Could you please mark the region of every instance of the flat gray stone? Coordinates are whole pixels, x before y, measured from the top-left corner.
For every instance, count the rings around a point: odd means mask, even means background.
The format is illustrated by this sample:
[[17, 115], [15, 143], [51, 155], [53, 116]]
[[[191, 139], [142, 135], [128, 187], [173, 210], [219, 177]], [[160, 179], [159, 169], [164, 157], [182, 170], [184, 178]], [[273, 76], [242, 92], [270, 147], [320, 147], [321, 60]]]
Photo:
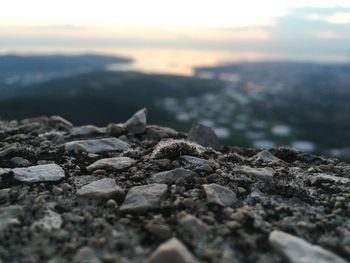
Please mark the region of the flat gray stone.
[[158, 208], [160, 204], [162, 199], [165, 195], [167, 191], [167, 184], [150, 184], [148, 185], [136, 186], [130, 189], [126, 196], [124, 201], [119, 211], [133, 213], [141, 213], [145, 212], [150, 209]]
[[150, 179], [151, 182], [156, 183], [173, 184], [179, 177], [187, 178], [192, 176], [193, 177], [197, 175], [195, 172], [182, 168], [177, 168], [172, 170], [160, 172], [152, 175]]
[[177, 238], [171, 238], [171, 239], [165, 242], [158, 247], [150, 256], [147, 261], [147, 263], [194, 263], [198, 262], [197, 260], [186, 247], [185, 245], [180, 242]]
[[205, 147], [210, 147], [216, 150], [221, 150], [222, 146], [215, 133], [212, 129], [201, 124], [197, 123], [194, 123], [188, 135], [188, 139], [197, 143]]
[[193, 165], [198, 165], [196, 166], [203, 165], [208, 164], [208, 165], [212, 164], [212, 162], [205, 159], [193, 156], [187, 155], [182, 155], [180, 158]]
[[68, 152], [73, 151], [78, 152], [82, 151], [90, 153], [97, 153], [111, 151], [122, 151], [127, 150], [130, 146], [129, 144], [119, 139], [115, 138], [102, 138], [104, 139], [100, 139], [82, 140], [69, 142], [65, 144], [65, 151]]
[[269, 238], [269, 242], [272, 247], [283, 256], [287, 259], [289, 263], [308, 263], [312, 262], [323, 263], [330, 263], [328, 262], [337, 263], [347, 263], [347, 261], [332, 252], [321, 247], [316, 245], [312, 245], [303, 239], [286, 233], [284, 232], [275, 230], [270, 233]]
[[309, 177], [309, 180], [312, 185], [324, 183], [328, 183], [339, 184], [349, 185], [350, 184], [350, 180], [349, 178], [341, 177], [329, 174], [318, 174]]
[[44, 165], [39, 165], [21, 168], [12, 168], [14, 169], [9, 168], [1, 169], [0, 167], [0, 175], [6, 173], [12, 172], [14, 175], [14, 179], [25, 183], [32, 183], [52, 181], [58, 181], [65, 177], [65, 175], [64, 171], [59, 165], [55, 164], [42, 164]]
[[113, 158], [107, 158], [101, 159], [88, 166], [87, 169], [89, 171], [100, 169], [108, 169], [119, 170], [123, 170], [130, 167], [136, 163], [136, 160], [132, 159], [128, 157], [115, 157]]
[[106, 133], [106, 128], [100, 128], [93, 125], [83, 125], [85, 126], [76, 127], [72, 128], [70, 132], [71, 135], [74, 136], [81, 136], [97, 134], [102, 134]]
[[233, 191], [226, 187], [214, 183], [212, 184], [205, 184], [204, 183], [203, 188], [205, 192], [207, 200], [209, 203], [216, 204], [225, 207], [232, 207], [237, 203], [237, 199], [236, 195]]
[[144, 108], [135, 113], [131, 118], [124, 123], [125, 126], [128, 131], [134, 134], [141, 134], [145, 132], [146, 128], [147, 118], [146, 114], [148, 109]]
[[270, 181], [272, 180], [275, 173], [273, 169], [269, 167], [261, 168], [254, 168], [247, 166], [238, 166], [238, 165], [232, 170], [234, 171], [251, 177], [260, 179], [264, 181]]
[[76, 193], [78, 196], [90, 198], [110, 198], [116, 195], [120, 195], [124, 193], [124, 192], [116, 183], [114, 179], [107, 178], [103, 178], [105, 179], [98, 180], [83, 186]]

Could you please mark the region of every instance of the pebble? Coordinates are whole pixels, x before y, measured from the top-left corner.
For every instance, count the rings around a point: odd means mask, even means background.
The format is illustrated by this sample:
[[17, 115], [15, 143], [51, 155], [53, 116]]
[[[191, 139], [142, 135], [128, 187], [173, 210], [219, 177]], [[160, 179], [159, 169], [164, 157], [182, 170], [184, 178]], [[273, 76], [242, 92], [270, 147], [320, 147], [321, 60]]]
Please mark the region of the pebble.
[[73, 259], [73, 263], [101, 263], [95, 252], [92, 248], [85, 246], [83, 247], [82, 247], [78, 250]]
[[259, 168], [255, 168], [247, 166], [244, 166], [236, 165], [233, 170], [234, 172], [243, 174], [251, 177], [260, 179], [264, 181], [268, 182], [272, 180], [275, 173], [273, 169], [269, 167]]
[[88, 166], [86, 169], [89, 171], [91, 171], [99, 169], [108, 169], [119, 170], [123, 170], [130, 167], [136, 163], [136, 160], [132, 159], [128, 157], [116, 157], [112, 158], [107, 158], [101, 159]]
[[47, 211], [44, 217], [41, 219], [33, 223], [31, 227], [34, 230], [40, 228], [38, 229], [42, 229], [46, 231], [52, 231], [52, 230], [61, 228], [63, 221], [60, 214], [52, 210], [47, 210]]
[[145, 229], [160, 239], [165, 240], [170, 238], [172, 234], [172, 232], [170, 226], [165, 224], [149, 223], [145, 225]]
[[279, 162], [284, 163], [284, 161], [283, 161], [272, 154], [270, 151], [266, 150], [263, 150], [261, 151], [249, 159], [252, 160], [250, 161], [257, 162], [261, 161], [264, 162]]
[[311, 177], [310, 175], [309, 180], [312, 185], [315, 185], [330, 182], [328, 183], [340, 184], [349, 185], [350, 183], [350, 178], [341, 177], [329, 174], [317, 174], [312, 176]]
[[272, 247], [283, 256], [287, 259], [289, 263], [308, 263], [312, 262], [323, 263], [330, 263], [328, 262], [337, 263], [347, 263], [347, 261], [338, 256], [332, 252], [322, 248], [322, 247], [315, 245], [309, 243], [303, 239], [281, 231], [275, 230], [270, 233], [269, 238], [269, 242]]
[[145, 132], [146, 128], [147, 118], [146, 114], [148, 109], [144, 108], [135, 113], [133, 116], [124, 123], [125, 126], [128, 131], [134, 134], [141, 134]]
[[222, 146], [215, 133], [212, 129], [201, 124], [197, 123], [194, 123], [188, 135], [188, 139], [197, 143], [205, 147], [210, 147], [216, 150], [221, 150]]
[[106, 129], [104, 128], [100, 128], [93, 125], [83, 125], [85, 126], [74, 127], [71, 129], [70, 134], [73, 136], [83, 136], [97, 134], [102, 134], [106, 133]]
[[193, 165], [198, 165], [196, 166], [203, 165], [210, 165], [211, 163], [211, 162], [202, 158], [197, 157], [188, 155], [182, 155], [180, 158]]
[[207, 229], [208, 231], [208, 226], [203, 222], [201, 220], [194, 216], [189, 214], [185, 214], [185, 215], [181, 217], [179, 221], [179, 225], [180, 231], [185, 238], [186, 236], [188, 241], [189, 240], [196, 244], [205, 240]]
[[196, 173], [186, 169], [182, 168], [177, 168], [172, 170], [160, 172], [152, 175], [150, 179], [151, 182], [156, 183], [171, 184], [175, 183], [177, 179], [181, 178], [185, 178], [194, 177], [197, 175]]
[[161, 202], [167, 191], [167, 184], [150, 184], [148, 185], [136, 186], [131, 188], [127, 194], [123, 203], [120, 209], [121, 212], [134, 213], [141, 213], [145, 212], [150, 209], [158, 208]]
[[0, 207], [0, 233], [3, 229], [4, 231], [11, 223], [15, 219], [21, 214], [23, 210], [22, 206], [16, 205], [10, 205], [12, 206]]
[[161, 244], [150, 256], [147, 261], [147, 263], [194, 263], [198, 262], [197, 260], [186, 247], [186, 246], [181, 243], [177, 238], [171, 238], [171, 239]]
[[68, 152], [72, 151], [77, 152], [97, 153], [111, 151], [122, 151], [127, 150], [130, 146], [129, 144], [117, 138], [102, 138], [104, 139], [99, 139], [81, 140], [69, 142], [65, 144], [65, 151]]
[[14, 157], [10, 159], [11, 162], [18, 167], [19, 166], [23, 167], [26, 166], [30, 165], [30, 163], [27, 159], [20, 157]]
[[65, 175], [64, 171], [59, 165], [55, 164], [42, 164], [44, 165], [39, 165], [22, 168], [15, 168], [11, 169], [7, 168], [4, 169], [0, 168], [0, 175], [6, 173], [12, 172], [14, 175], [14, 179], [26, 183], [48, 182], [49, 181], [58, 181], [65, 177]]
[[22, 148], [20, 144], [18, 143], [12, 143], [14, 144], [10, 144], [3, 146], [5, 147], [0, 148], [0, 157], [4, 157], [8, 155], [13, 154], [20, 152], [21, 152]]
[[178, 136], [178, 132], [170, 128], [157, 126], [153, 125], [150, 125], [146, 127], [146, 129], [144, 137], [146, 139], [152, 140], [156, 140], [158, 141], [165, 138], [175, 138]]
[[105, 179], [98, 180], [83, 186], [79, 189], [78, 190], [76, 194], [79, 196], [89, 198], [110, 198], [116, 195], [122, 195], [124, 192], [116, 183], [114, 179], [107, 178], [103, 178]]
[[208, 203], [216, 204], [225, 207], [227, 206], [232, 207], [237, 203], [237, 198], [235, 193], [231, 190], [226, 187], [222, 186], [218, 184], [213, 183], [211, 184], [205, 184], [204, 183], [203, 188], [205, 192]]

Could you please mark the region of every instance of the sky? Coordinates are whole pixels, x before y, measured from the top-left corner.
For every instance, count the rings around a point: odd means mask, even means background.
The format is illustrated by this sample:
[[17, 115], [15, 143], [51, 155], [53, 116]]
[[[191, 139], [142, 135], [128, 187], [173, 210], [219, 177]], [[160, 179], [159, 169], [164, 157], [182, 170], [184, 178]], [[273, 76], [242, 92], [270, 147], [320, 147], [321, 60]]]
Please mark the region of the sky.
[[58, 1], [48, 0], [12, 0], [3, 2], [0, 11], [0, 52], [64, 52], [69, 50], [80, 51], [119, 51], [132, 50], [136, 53], [146, 49], [160, 50], [180, 50], [196, 52], [216, 52], [218, 58], [223, 59], [226, 53], [245, 54], [250, 57], [271, 58], [326, 61], [350, 61], [350, 0], [273, 0], [255, 1], [219, 0], [212, 1], [186, 0], [169, 1], [159, 0], [62, 0]]

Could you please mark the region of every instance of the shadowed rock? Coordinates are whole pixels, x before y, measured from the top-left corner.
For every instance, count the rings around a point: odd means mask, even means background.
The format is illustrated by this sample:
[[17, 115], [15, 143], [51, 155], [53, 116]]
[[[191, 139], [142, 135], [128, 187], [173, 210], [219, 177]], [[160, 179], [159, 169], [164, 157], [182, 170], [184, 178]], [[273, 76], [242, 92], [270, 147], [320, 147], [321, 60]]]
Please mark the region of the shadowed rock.
[[203, 188], [205, 192], [208, 203], [216, 204], [224, 207], [228, 206], [229, 207], [233, 207], [237, 202], [237, 198], [235, 193], [231, 190], [226, 187], [214, 183], [212, 184], [205, 184], [204, 183]]
[[147, 118], [146, 114], [148, 109], [144, 108], [135, 113], [130, 119], [126, 121], [124, 125], [128, 131], [134, 134], [141, 134], [145, 132], [146, 128]]
[[158, 208], [162, 199], [165, 195], [167, 190], [167, 184], [151, 184], [149, 185], [136, 186], [130, 189], [125, 198], [123, 204], [120, 209], [121, 212], [138, 213], [142, 213], [150, 209]]
[[205, 147], [210, 147], [216, 150], [221, 150], [222, 146], [213, 130], [210, 128], [198, 123], [194, 123], [188, 135], [188, 139], [197, 143]]
[[173, 238], [169, 240], [160, 245], [151, 255], [147, 261], [147, 263], [194, 263], [198, 262], [196, 259], [186, 247], [176, 238]]
[[196, 176], [196, 173], [186, 169], [182, 168], [177, 168], [175, 169], [158, 173], [152, 175], [150, 179], [151, 182], [156, 183], [173, 184], [179, 178], [186, 178]]

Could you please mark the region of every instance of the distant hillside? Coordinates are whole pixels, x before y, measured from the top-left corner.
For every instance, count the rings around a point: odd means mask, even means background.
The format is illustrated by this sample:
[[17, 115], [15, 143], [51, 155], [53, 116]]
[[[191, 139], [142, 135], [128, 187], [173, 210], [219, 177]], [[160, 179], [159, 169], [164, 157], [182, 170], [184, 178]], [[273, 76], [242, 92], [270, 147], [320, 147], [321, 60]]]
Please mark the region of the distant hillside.
[[214, 85], [212, 81], [203, 80], [195, 78], [163, 75], [150, 75], [133, 72], [110, 72], [102, 71], [100, 72], [92, 72], [75, 76], [54, 80], [30, 86], [17, 92], [16, 97], [9, 98], [0, 96], [0, 117], [8, 119], [19, 118], [17, 119], [42, 115], [50, 115], [57, 114], [61, 115], [77, 124], [83, 124], [92, 123], [96, 125], [105, 125], [109, 122], [125, 119], [141, 107], [147, 107], [152, 114], [151, 115], [158, 124], [171, 124], [172, 120], [171, 115], [156, 105], [158, 100], [168, 96], [184, 97], [193, 96], [210, 90], [214, 91], [219, 89], [218, 85]]
[[[16, 95], [17, 90], [21, 88], [32, 84], [63, 77], [70, 76], [81, 73], [105, 69], [106, 65], [128, 63], [132, 62], [132, 59], [124, 57], [89, 54], [85, 54], [83, 55], [4, 55], [0, 56], [0, 88], [3, 96], [10, 94]], [[10, 88], [7, 91], [6, 88]]]

